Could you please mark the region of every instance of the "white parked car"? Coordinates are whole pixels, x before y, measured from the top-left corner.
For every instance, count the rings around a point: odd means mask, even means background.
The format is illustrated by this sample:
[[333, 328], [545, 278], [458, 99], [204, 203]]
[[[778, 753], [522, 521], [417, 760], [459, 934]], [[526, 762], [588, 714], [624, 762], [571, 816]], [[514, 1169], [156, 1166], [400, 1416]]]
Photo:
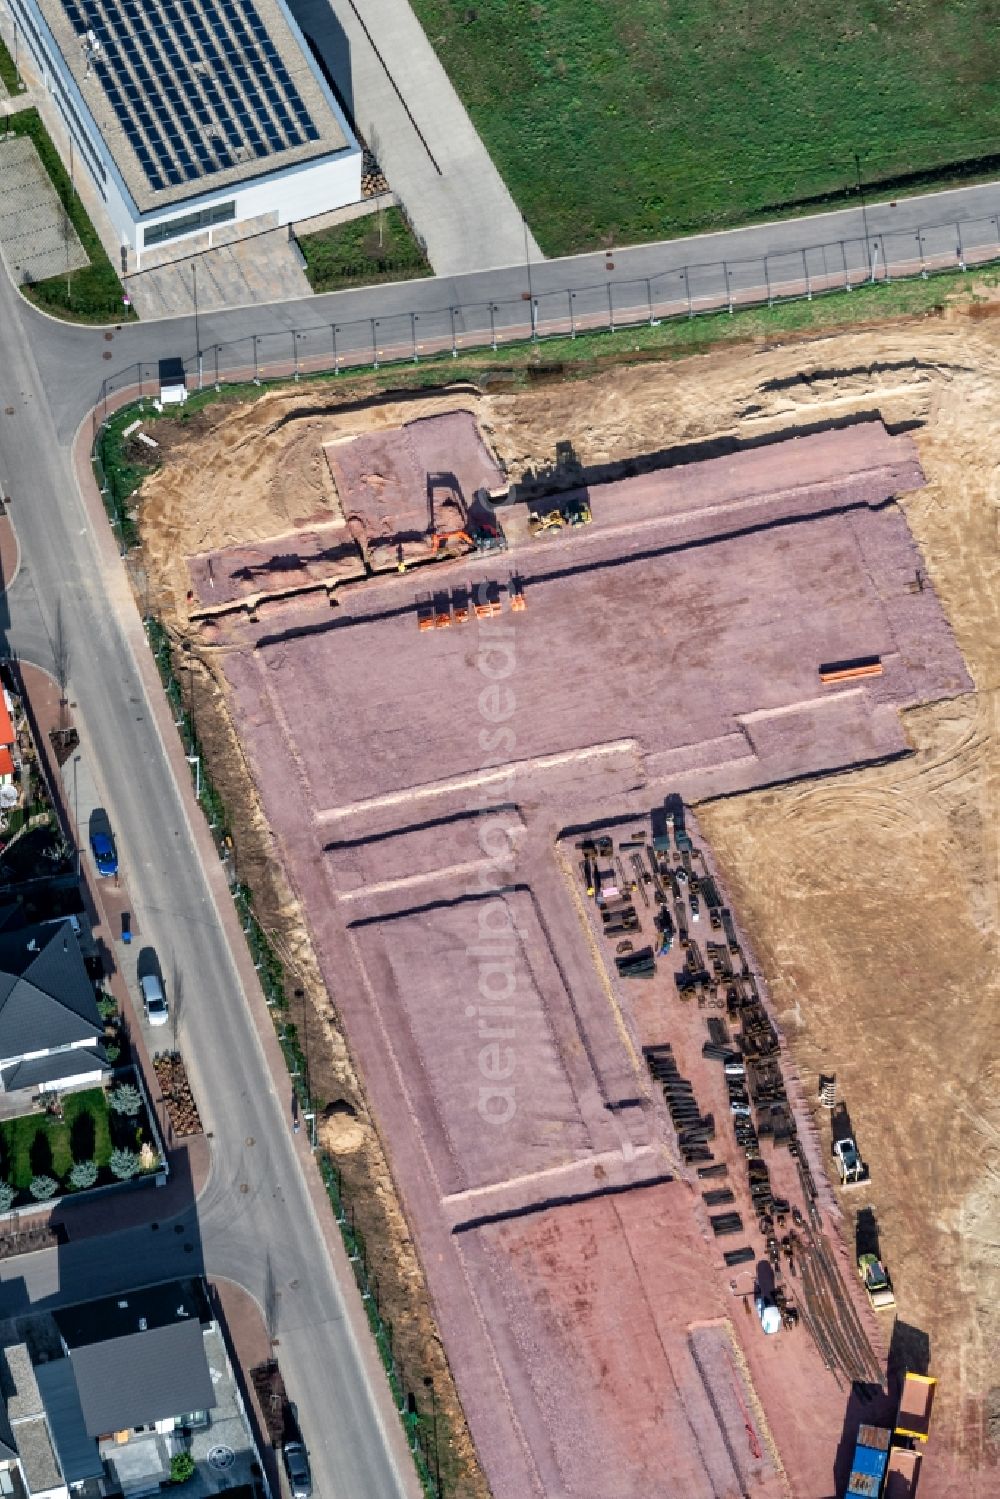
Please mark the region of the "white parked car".
[[143, 976], [140, 980], [140, 986], [146, 1018], [150, 1026], [166, 1025], [168, 1018], [168, 1006], [160, 979], [154, 974]]

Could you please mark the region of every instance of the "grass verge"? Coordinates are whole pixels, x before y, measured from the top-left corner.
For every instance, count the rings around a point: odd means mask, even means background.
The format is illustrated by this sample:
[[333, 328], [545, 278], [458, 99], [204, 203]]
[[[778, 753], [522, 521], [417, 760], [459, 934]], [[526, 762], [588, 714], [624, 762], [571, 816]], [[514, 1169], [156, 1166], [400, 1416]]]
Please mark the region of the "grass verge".
[[547, 255], [591, 249], [608, 237], [616, 243], [633, 243], [773, 217], [793, 205], [857, 197], [856, 152], [865, 184], [906, 187], [996, 173], [1000, 150], [1000, 40], [992, 0], [953, 0], [948, 4], [891, 5], [879, 0], [821, 0], [794, 8], [772, 0], [635, 0], [625, 6], [598, 0], [414, 0], [414, 8], [504, 179]]
[[428, 276], [432, 272], [420, 244], [400, 209], [393, 207], [299, 238], [298, 242], [306, 262], [306, 273], [313, 291], [320, 293], [355, 286]]
[[75, 192], [61, 159], [36, 110], [29, 109], [7, 117], [5, 124], [7, 130], [32, 140], [59, 199], [90, 261], [89, 265], [78, 270], [24, 285], [20, 288], [29, 300], [53, 315], [79, 322], [123, 321], [134, 316], [133, 309], [123, 307], [120, 280], [79, 197]]
[[0, 79], [9, 94], [13, 97], [24, 91], [24, 86], [13, 60], [4, 42], [0, 38]]

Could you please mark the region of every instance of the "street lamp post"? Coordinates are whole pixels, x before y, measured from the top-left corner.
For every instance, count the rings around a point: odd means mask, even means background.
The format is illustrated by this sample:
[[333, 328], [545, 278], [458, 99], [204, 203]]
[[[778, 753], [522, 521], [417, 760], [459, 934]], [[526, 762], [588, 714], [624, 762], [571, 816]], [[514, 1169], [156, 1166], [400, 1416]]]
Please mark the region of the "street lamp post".
[[76, 853], [76, 877], [78, 882], [81, 877], [81, 850], [78, 803], [78, 786], [77, 773], [80, 755], [76, 754], [73, 759], [74, 814]]
[[856, 177], [862, 212], [864, 232], [866, 263], [873, 280], [872, 259], [866, 201], [863, 186], [859, 154], [855, 151], [854, 156], [856, 168]]
[[192, 261], [192, 283], [196, 349], [198, 376], [198, 389], [202, 390], [202, 363], [197, 286], [197, 267], [196, 262]]
[[432, 1409], [432, 1429], [434, 1452], [434, 1462], [435, 1484], [436, 1493], [439, 1499], [442, 1493], [439, 1452], [437, 1415], [436, 1408], [436, 1395], [433, 1378], [425, 1375], [424, 1384], [430, 1394]]
[[531, 328], [531, 337], [533, 341], [537, 338], [537, 333], [535, 317], [535, 302], [533, 293], [528, 228], [526, 218], [522, 212], [522, 221], [524, 241]]

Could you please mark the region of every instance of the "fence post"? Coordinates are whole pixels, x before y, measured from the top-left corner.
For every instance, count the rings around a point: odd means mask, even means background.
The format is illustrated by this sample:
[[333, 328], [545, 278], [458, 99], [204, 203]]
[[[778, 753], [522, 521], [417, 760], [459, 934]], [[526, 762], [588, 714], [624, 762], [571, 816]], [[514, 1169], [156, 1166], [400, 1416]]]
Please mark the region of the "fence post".
[[609, 331], [613, 333], [615, 332], [613, 301], [613, 290], [612, 283], [608, 281], [607, 288], [607, 292], [609, 316]]
[[651, 287], [651, 282], [650, 278], [646, 278], [645, 282], [646, 286], [649, 318], [649, 327], [655, 326]]
[[377, 320], [370, 318], [372, 349], [373, 367], [376, 371], [379, 367], [376, 329], [377, 327]]
[[811, 302], [812, 298], [811, 283], [808, 267], [807, 256], [804, 248], [802, 252], [803, 265], [807, 296], [807, 300]]
[[414, 363], [418, 363], [418, 358], [416, 338], [416, 325], [417, 315], [411, 312], [410, 316], [411, 322], [411, 332], [412, 358]]
[[491, 336], [491, 347], [495, 353], [497, 349], [497, 342], [495, 322], [495, 314], [498, 308], [491, 301], [489, 305]]
[[569, 290], [567, 294], [568, 300], [571, 338], [576, 339], [575, 310], [574, 306], [575, 298], [575, 292]]
[[723, 266], [729, 314], [732, 317], [734, 310], [733, 304], [732, 283], [732, 274], [729, 270], [727, 261], [723, 260]]
[[849, 292], [853, 290], [846, 258], [846, 247], [845, 243], [842, 239], [840, 242], [844, 267], [845, 285], [845, 289]]
[[769, 308], [773, 306], [773, 301], [769, 276], [768, 257], [765, 253], [763, 260], [763, 264], [765, 280], [767, 292], [767, 304]]
[[957, 256], [960, 269], [964, 272], [967, 270], [962, 242], [960, 221], [956, 221], [956, 229], [958, 242], [957, 247]]

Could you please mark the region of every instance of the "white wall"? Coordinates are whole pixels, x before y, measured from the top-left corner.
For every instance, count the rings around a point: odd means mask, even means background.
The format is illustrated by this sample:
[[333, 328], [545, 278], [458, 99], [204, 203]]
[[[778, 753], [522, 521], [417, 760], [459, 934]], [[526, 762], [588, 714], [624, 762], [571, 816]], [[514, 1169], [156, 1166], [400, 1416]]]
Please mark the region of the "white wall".
[[[361, 198], [361, 151], [355, 147], [336, 155], [303, 163], [249, 182], [243, 182], [174, 204], [158, 212], [142, 216], [137, 226], [140, 237], [148, 227], [218, 204], [236, 200], [236, 223], [277, 211], [279, 226], [356, 201]], [[158, 250], [182, 243], [186, 235], [155, 245]], [[140, 251], [144, 248], [144, 238], [129, 241]], [[205, 234], [205, 228], [196, 228], [189, 234]]]

